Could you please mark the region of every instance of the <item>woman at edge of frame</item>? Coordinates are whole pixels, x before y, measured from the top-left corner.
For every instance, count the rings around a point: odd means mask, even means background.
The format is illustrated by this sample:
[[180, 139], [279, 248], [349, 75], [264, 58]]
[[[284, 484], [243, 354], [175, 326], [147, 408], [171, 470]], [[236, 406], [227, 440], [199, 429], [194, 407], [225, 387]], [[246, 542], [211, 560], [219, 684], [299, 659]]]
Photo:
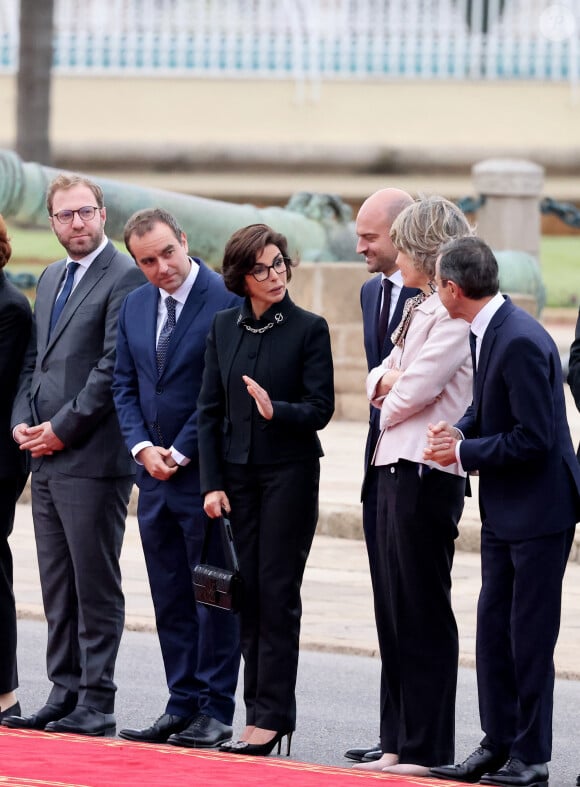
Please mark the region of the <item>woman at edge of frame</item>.
[[25, 452], [21, 452], [11, 434], [10, 426], [12, 405], [32, 326], [32, 312], [26, 296], [8, 281], [3, 269], [10, 259], [12, 251], [4, 219], [0, 215], [0, 379], [2, 383], [0, 390], [0, 721], [8, 716], [21, 714], [21, 708], [16, 696], [18, 681], [16, 652], [17, 646], [17, 624], [16, 607], [13, 589], [13, 561], [8, 539], [13, 529], [16, 503], [25, 485], [28, 474], [28, 462]]

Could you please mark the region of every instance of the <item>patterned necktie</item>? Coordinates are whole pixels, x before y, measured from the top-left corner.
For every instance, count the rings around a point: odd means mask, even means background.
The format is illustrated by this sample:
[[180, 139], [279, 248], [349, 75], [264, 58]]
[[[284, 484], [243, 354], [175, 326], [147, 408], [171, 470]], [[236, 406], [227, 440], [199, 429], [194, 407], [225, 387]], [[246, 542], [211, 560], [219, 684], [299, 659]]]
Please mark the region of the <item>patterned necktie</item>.
[[161, 330], [156, 349], [157, 363], [158, 372], [161, 373], [164, 367], [166, 360], [168, 347], [171, 336], [176, 324], [176, 305], [177, 301], [169, 295], [165, 300], [165, 305], [167, 312], [167, 318]]
[[67, 301], [72, 291], [75, 273], [80, 263], [71, 261], [67, 265], [67, 269], [66, 278], [62, 289], [55, 301], [51, 315], [49, 335], [50, 336]]
[[382, 282], [383, 292], [383, 300], [378, 323], [378, 331], [379, 349], [382, 350], [383, 345], [385, 338], [389, 321], [391, 294], [393, 283], [387, 278], [383, 278]]

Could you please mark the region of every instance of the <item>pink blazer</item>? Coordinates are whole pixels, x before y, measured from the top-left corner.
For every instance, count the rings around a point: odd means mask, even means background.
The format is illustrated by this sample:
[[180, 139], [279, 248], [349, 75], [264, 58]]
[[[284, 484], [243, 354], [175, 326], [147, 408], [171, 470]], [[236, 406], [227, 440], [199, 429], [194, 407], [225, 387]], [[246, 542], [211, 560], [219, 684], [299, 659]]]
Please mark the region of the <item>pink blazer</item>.
[[[461, 418], [472, 399], [472, 365], [468, 338], [469, 324], [461, 319], [450, 319], [436, 292], [415, 309], [402, 351], [397, 345], [382, 363], [369, 372], [366, 384], [368, 398], [373, 405], [381, 410], [380, 421], [381, 432], [373, 460], [374, 466], [394, 463], [401, 459], [426, 464], [456, 475], [466, 475], [456, 463], [444, 468], [423, 458], [428, 425], [443, 420], [454, 423]], [[390, 369], [397, 369], [403, 372], [389, 393], [383, 397], [376, 397], [376, 387], [383, 374]]]

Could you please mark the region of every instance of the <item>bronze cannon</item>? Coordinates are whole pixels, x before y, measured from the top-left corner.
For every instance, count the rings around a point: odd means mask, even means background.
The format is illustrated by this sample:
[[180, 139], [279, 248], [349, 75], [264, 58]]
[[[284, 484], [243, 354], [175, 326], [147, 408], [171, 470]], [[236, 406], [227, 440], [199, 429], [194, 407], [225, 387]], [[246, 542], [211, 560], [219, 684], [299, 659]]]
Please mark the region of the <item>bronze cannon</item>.
[[[162, 207], [175, 215], [187, 235], [191, 254], [202, 258], [211, 265], [220, 266], [225, 244], [233, 232], [239, 228], [254, 223], [267, 223], [288, 237], [290, 251], [300, 259], [306, 261], [351, 261], [357, 259], [355, 234], [350, 209], [336, 195], [313, 194], [305, 193], [294, 195], [285, 208], [274, 207], [258, 208], [249, 204], [235, 204], [133, 185], [107, 179], [95, 178], [103, 189], [107, 211], [107, 235], [116, 240], [123, 240], [123, 228], [128, 218], [137, 210], [150, 207]], [[30, 162], [24, 162], [13, 151], [1, 150], [0, 155], [0, 212], [6, 217], [29, 226], [48, 227], [48, 219], [45, 203], [45, 196], [48, 184], [61, 171]]]
[[[356, 237], [351, 209], [336, 195], [304, 192], [295, 194], [284, 208], [274, 207], [259, 208], [250, 204], [237, 204], [123, 183], [119, 181], [97, 178], [105, 194], [107, 213], [107, 235], [116, 240], [122, 240], [125, 221], [137, 210], [149, 207], [162, 207], [175, 215], [187, 235], [191, 254], [200, 257], [215, 267], [220, 267], [224, 247], [231, 234], [239, 228], [254, 223], [268, 224], [288, 237], [290, 252], [304, 262], [346, 262], [360, 259], [356, 252]], [[24, 162], [12, 151], [0, 150], [0, 213], [24, 225], [48, 227], [45, 195], [49, 182], [61, 171], [30, 162]], [[545, 303], [545, 291], [538, 263], [533, 256], [521, 251], [504, 250], [497, 253], [502, 291], [522, 296], [524, 306], [538, 316]]]

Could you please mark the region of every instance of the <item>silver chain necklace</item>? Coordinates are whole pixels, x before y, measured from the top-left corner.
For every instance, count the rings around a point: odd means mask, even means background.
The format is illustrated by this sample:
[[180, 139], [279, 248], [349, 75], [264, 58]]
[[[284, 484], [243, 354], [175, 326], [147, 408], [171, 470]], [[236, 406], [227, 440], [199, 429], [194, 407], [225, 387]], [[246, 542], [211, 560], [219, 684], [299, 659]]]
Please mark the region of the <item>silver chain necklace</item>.
[[[262, 334], [273, 327], [275, 323], [271, 322], [259, 328], [254, 328], [244, 323], [241, 323], [242, 318], [240, 314], [237, 320], [239, 326], [240, 322], [246, 330], [255, 334]], [[282, 313], [276, 313], [274, 318], [277, 323], [281, 323], [284, 318]]]

